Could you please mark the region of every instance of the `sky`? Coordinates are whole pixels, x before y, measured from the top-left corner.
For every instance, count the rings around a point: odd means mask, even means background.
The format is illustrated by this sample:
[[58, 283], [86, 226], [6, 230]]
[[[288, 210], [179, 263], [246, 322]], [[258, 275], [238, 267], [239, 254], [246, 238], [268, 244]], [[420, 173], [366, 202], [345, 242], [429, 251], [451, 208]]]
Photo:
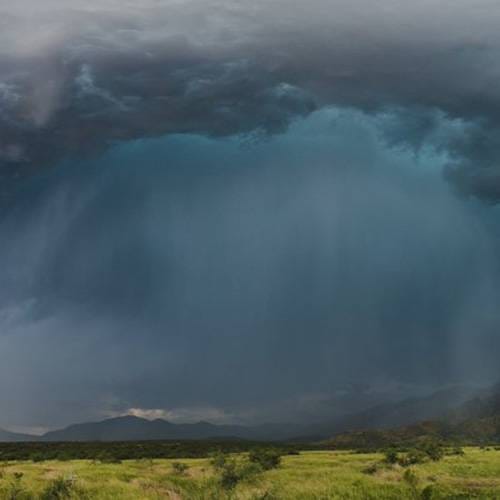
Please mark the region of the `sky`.
[[17, 0], [0, 0], [0, 407], [0, 428], [39, 432], [77, 422], [127, 414], [185, 422], [203, 420], [249, 424], [272, 421], [313, 422], [379, 402], [423, 393], [454, 384], [483, 385], [498, 382], [500, 271], [500, 32], [500, 7], [496, 1], [428, 0], [414, 3], [385, 0], [238, 1], [216, 0]]

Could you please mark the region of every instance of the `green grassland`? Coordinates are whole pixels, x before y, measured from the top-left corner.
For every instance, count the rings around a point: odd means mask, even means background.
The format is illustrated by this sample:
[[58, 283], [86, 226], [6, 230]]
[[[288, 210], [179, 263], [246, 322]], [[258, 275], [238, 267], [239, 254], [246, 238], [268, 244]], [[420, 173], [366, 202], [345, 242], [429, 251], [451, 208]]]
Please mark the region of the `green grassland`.
[[[89, 460], [51, 461], [3, 461], [0, 466], [0, 499], [56, 499], [69, 498], [92, 499], [176, 499], [295, 499], [299, 500], [318, 499], [432, 499], [436, 498], [461, 499], [471, 498], [500, 499], [500, 451], [493, 449], [465, 448], [465, 455], [447, 456], [436, 462], [431, 461], [409, 467], [387, 464], [382, 454], [344, 451], [304, 451], [297, 455], [284, 455], [278, 468], [252, 474], [238, 482], [233, 489], [224, 489], [218, 474], [208, 459], [149, 459], [127, 460], [117, 463], [105, 463]], [[185, 470], [175, 470], [174, 462], [181, 462], [189, 467]], [[245, 453], [234, 456], [237, 463], [245, 460]]]

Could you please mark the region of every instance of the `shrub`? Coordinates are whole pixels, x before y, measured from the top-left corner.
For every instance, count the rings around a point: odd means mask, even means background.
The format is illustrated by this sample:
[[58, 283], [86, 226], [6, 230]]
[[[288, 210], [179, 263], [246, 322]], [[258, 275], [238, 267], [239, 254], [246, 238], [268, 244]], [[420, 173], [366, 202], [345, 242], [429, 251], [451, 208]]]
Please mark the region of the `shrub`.
[[261, 449], [252, 450], [249, 454], [249, 458], [250, 462], [258, 464], [264, 470], [270, 470], [276, 468], [280, 465], [281, 461], [281, 454], [279, 450], [273, 449], [267, 449], [263, 448]]
[[171, 465], [174, 473], [181, 475], [185, 474], [189, 467], [187, 464], [180, 462], [173, 462]]
[[421, 495], [420, 495], [422, 500], [432, 500], [432, 499], [434, 496], [435, 487], [432, 485], [428, 485], [421, 491]]
[[463, 456], [465, 455], [465, 453], [462, 447], [458, 446], [456, 446], [450, 450], [448, 454], [450, 455]]
[[398, 461], [398, 454], [396, 450], [394, 449], [390, 449], [385, 452], [385, 457], [384, 459], [386, 463], [391, 464], [396, 464]]
[[[431, 440], [432, 441], [427, 441], [421, 444], [416, 448], [411, 449], [404, 455], [397, 460], [399, 464], [404, 467], [424, 463], [429, 460], [438, 461], [442, 459], [444, 455], [444, 449], [438, 442]], [[461, 454], [458, 449], [456, 453]]]
[[428, 460], [427, 454], [421, 450], [417, 449], [410, 449], [404, 456], [399, 457], [398, 462], [400, 466], [406, 467], [419, 464], [424, 463]]
[[238, 470], [241, 481], [245, 481], [253, 479], [257, 475], [262, 472], [262, 468], [259, 464], [245, 461], [238, 464]]
[[220, 476], [219, 480], [222, 488], [226, 490], [231, 490], [235, 488], [240, 479], [237, 472], [235, 460], [230, 458], [219, 450], [212, 455], [210, 462], [211, 464]]
[[41, 495], [41, 500], [64, 500], [72, 498], [74, 491], [74, 483], [73, 479], [58, 478], [50, 482]]
[[55, 455], [56, 460], [61, 461], [70, 461], [72, 458], [71, 453], [68, 451], [60, 451]]
[[45, 458], [43, 454], [41, 453], [35, 453], [31, 455], [31, 460], [35, 463], [41, 462], [45, 460]]
[[225, 463], [225, 465], [221, 468], [220, 473], [220, 482], [223, 489], [227, 490], [231, 490], [235, 488], [240, 479], [236, 468], [236, 464], [233, 460]]
[[213, 467], [217, 470], [219, 470], [223, 468], [226, 463], [228, 459], [227, 455], [223, 453], [220, 451], [215, 451], [211, 456], [210, 462]]
[[103, 452], [99, 454], [98, 453], [97, 460], [100, 462], [104, 464], [120, 464], [121, 460], [116, 456], [109, 452]]
[[246, 461], [240, 462], [220, 452], [218, 452], [212, 456], [211, 463], [218, 473], [221, 487], [226, 490], [233, 490], [239, 482], [243, 480], [248, 480], [263, 470], [259, 464]]
[[10, 483], [6, 492], [6, 497], [5, 495], [6, 500], [21, 500], [30, 499], [32, 496], [26, 491], [21, 483], [22, 478], [24, 474], [20, 472], [14, 472], [13, 479]]
[[444, 455], [443, 447], [437, 442], [432, 440], [426, 442], [421, 446], [421, 450], [433, 461], [438, 461], [442, 459]]

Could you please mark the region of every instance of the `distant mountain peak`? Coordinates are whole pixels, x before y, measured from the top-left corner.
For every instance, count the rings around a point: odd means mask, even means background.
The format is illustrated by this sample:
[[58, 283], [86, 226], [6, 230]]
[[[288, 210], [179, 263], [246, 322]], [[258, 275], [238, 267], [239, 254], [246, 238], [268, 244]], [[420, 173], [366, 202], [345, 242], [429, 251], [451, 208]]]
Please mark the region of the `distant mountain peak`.
[[126, 414], [128, 415], [123, 415], [106, 419], [102, 420], [101, 422], [119, 421], [123, 421], [123, 422], [127, 421], [134, 422], [147, 422], [151, 421], [143, 417], [141, 417], [134, 415], [130, 415]]
[[122, 415], [95, 422], [79, 423], [38, 436], [8, 432], [0, 429], [0, 441], [8, 442], [29, 441], [127, 441], [225, 439], [231, 438], [266, 441], [296, 439], [307, 436], [323, 439], [350, 431], [376, 430], [391, 429], [438, 419], [448, 419], [456, 422], [476, 418], [493, 418], [500, 415], [500, 383], [492, 387], [474, 392], [468, 389], [452, 387], [424, 397], [380, 404], [363, 411], [342, 416], [323, 423], [311, 425], [291, 424], [262, 424], [253, 426], [233, 425], [220, 425], [201, 420], [194, 423], [176, 424], [160, 418], [151, 420], [135, 415]]

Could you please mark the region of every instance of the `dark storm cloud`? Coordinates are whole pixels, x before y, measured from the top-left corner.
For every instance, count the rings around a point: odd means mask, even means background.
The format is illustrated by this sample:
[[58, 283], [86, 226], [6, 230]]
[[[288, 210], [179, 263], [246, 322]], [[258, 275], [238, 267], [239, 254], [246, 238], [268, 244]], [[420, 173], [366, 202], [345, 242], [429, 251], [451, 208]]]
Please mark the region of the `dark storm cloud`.
[[499, 193], [500, 94], [498, 89], [500, 41], [497, 28], [500, 9], [495, 2], [420, 2], [414, 5], [386, 0], [377, 3], [314, 0], [306, 5], [287, 1], [263, 2], [156, 2], [148, 0], [72, 3], [71, 8], [58, 1], [39, 3], [24, 0], [14, 6], [0, 6], [3, 22], [0, 58], [0, 160], [4, 177], [34, 171], [61, 158], [100, 151], [117, 141], [176, 133], [193, 132], [215, 136], [257, 132], [268, 134], [283, 131], [292, 119], [325, 105], [352, 106], [371, 113], [390, 110], [413, 123], [413, 114], [429, 115], [399, 141], [413, 146], [432, 132], [433, 113], [439, 109], [447, 120], [462, 120], [467, 131], [457, 140], [443, 136], [435, 146], [447, 151], [451, 159], [446, 174], [463, 192], [496, 201]]
[[379, 393], [403, 393], [456, 381], [492, 382], [498, 375], [500, 270], [498, 208], [455, 196], [441, 177], [441, 170], [460, 192], [494, 202], [498, 201], [499, 103], [499, 8], [494, 2], [442, 1], [369, 1], [254, 2], [125, 0], [79, 1], [0, 0], [0, 176], [20, 184], [0, 220], [0, 425], [49, 427], [129, 411], [143, 415], [193, 416], [231, 420], [295, 419], [345, 411], [345, 402], [380, 401]]
[[[356, 111], [318, 111], [282, 135], [242, 148], [238, 141], [185, 136], [123, 145], [96, 159], [59, 168], [22, 195], [0, 226], [3, 244], [0, 250], [0, 397], [3, 425], [53, 426], [132, 410], [139, 414], [189, 415], [200, 418], [255, 421], [299, 419], [345, 411], [347, 399], [379, 401], [400, 384], [406, 394], [422, 386], [494, 378], [497, 374], [499, 270], [496, 257], [498, 226], [489, 207], [466, 203], [451, 194], [436, 172], [441, 160], [431, 156], [424, 162], [429, 170], [424, 175], [413, 152], [384, 148], [377, 130], [391, 126], [383, 117], [373, 118]], [[367, 394], [359, 394], [358, 384], [368, 385]], [[338, 392], [348, 392], [344, 399], [334, 396]]]

